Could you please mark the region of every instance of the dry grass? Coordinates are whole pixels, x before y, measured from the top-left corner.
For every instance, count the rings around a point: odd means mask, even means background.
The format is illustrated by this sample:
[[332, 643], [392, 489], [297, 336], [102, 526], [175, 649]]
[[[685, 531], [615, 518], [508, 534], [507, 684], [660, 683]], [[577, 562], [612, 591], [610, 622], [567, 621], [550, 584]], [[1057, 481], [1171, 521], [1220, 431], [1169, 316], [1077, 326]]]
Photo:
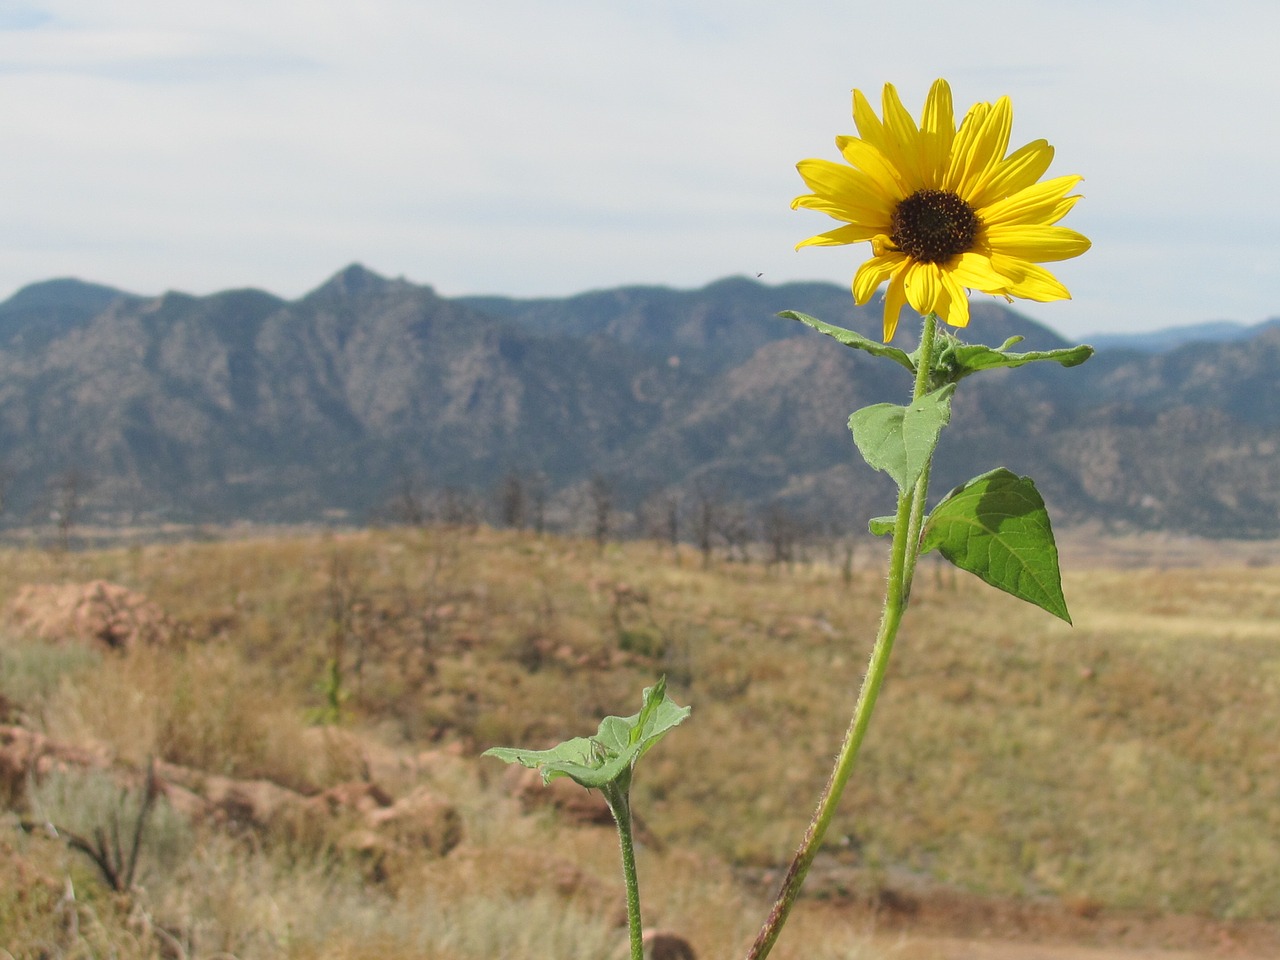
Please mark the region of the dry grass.
[[[13, 550], [0, 562], [0, 603], [22, 583], [106, 578], [147, 593], [186, 628], [170, 648], [107, 657], [11, 639], [0, 651], [0, 691], [51, 736], [98, 742], [132, 763], [151, 756], [313, 791], [352, 772], [317, 755], [306, 724], [338, 701], [343, 725], [391, 754], [459, 742], [467, 758], [494, 744], [543, 745], [593, 729], [601, 714], [634, 712], [641, 687], [663, 672], [694, 716], [647, 758], [637, 782], [637, 809], [667, 849], [643, 854], [640, 877], [652, 920], [687, 932], [706, 957], [728, 955], [752, 937], [761, 906], [734, 873], [775, 866], [789, 857], [823, 781], [855, 695], [879, 610], [880, 571], [859, 571], [848, 585], [834, 567], [703, 566], [644, 543], [608, 547], [479, 529], [376, 532], [147, 547], [67, 556]], [[1055, 896], [1143, 910], [1273, 918], [1280, 899], [1280, 763], [1279, 569], [1254, 565], [1159, 571], [1094, 567], [1066, 572], [1075, 629], [969, 579], [921, 573], [875, 722], [836, 827], [831, 852], [862, 865], [866, 884], [900, 869], [967, 889], [1014, 896]], [[193, 956], [517, 958], [606, 956], [618, 941], [619, 884], [612, 835], [520, 814], [502, 790], [497, 762], [467, 760], [440, 787], [461, 806], [468, 838], [452, 855], [389, 889], [371, 887], [327, 848], [286, 853], [205, 835], [195, 856], [153, 879], [127, 910], [99, 892], [84, 865], [35, 838], [15, 839], [10, 853], [28, 868], [75, 882], [84, 955], [159, 956], [164, 925]], [[46, 895], [0, 896], [0, 922], [33, 957], [40, 942], [67, 936], [67, 909], [54, 885]], [[866, 941], [855, 925], [838, 942], [798, 924], [776, 956], [862, 957]], [[337, 655], [341, 664], [337, 701], [326, 665]]]

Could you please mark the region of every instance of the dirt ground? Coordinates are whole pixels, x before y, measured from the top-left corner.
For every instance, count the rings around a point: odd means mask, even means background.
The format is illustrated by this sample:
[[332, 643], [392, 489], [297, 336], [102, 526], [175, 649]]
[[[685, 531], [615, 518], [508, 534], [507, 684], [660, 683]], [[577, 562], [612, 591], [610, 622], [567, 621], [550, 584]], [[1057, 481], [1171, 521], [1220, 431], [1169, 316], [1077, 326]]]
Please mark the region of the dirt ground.
[[1062, 568], [1067, 570], [1103, 567], [1122, 569], [1168, 569], [1222, 566], [1270, 566], [1280, 563], [1280, 540], [1214, 540], [1188, 535], [1160, 532], [1115, 533], [1095, 525], [1068, 528], [1056, 534]]
[[[896, 960], [1224, 960], [1269, 960], [1280, 957], [1280, 924], [1253, 921], [1237, 922], [1185, 916], [1146, 916], [1105, 911], [1090, 903], [1028, 903], [998, 900], [942, 891], [892, 894], [873, 908], [863, 907], [873, 948]], [[1208, 541], [1193, 537], [1140, 535], [1116, 536], [1096, 531], [1070, 531], [1060, 542], [1064, 566], [1097, 565], [1148, 568], [1200, 567], [1226, 563], [1253, 566], [1280, 563], [1280, 545], [1273, 541]], [[811, 909], [841, 911], [847, 919], [848, 905], [812, 904]]]
[[801, 904], [810, 922], [822, 923], [824, 915], [834, 924], [854, 925], [866, 930], [873, 954], [900, 960], [1224, 960], [1262, 960], [1280, 957], [1280, 924], [1253, 921], [1237, 922], [1190, 916], [1128, 914], [1103, 910], [1093, 903], [1025, 902], [937, 890], [922, 894], [883, 892], [880, 904], [855, 904], [826, 901]]

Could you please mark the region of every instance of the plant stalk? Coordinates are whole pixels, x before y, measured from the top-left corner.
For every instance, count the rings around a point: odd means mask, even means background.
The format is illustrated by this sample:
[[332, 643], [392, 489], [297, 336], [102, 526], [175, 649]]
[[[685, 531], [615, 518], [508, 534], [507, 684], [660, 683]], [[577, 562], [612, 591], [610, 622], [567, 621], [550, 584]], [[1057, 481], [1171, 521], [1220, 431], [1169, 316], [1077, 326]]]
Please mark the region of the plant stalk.
[[603, 792], [617, 825], [626, 893], [628, 926], [630, 949], [630, 960], [643, 960], [643, 939], [639, 890], [632, 831], [632, 820], [629, 803], [629, 792], [611, 783]]
[[[888, 582], [882, 616], [868, 666], [849, 725], [829, 779], [805, 834], [784, 878], [769, 914], [747, 956], [747, 960], [765, 960], [781, 932], [832, 819], [851, 773], [884, 680], [891, 651], [908, 600], [910, 584], [918, 555], [919, 533], [923, 520], [930, 470], [927, 463], [914, 487], [899, 494], [890, 558]], [[917, 358], [913, 402], [928, 393], [937, 325], [936, 314], [925, 317]]]

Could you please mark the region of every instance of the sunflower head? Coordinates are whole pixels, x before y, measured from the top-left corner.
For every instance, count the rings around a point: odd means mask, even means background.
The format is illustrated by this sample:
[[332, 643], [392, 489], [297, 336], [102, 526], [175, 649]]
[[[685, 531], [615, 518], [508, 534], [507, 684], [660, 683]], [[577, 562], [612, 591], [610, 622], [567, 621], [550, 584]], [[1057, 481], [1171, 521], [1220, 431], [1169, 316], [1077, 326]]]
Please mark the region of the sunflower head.
[[851, 290], [858, 305], [867, 303], [885, 281], [884, 341], [892, 340], [902, 307], [909, 304], [922, 314], [933, 313], [955, 327], [969, 324], [968, 288], [1003, 297], [1045, 301], [1070, 298], [1067, 289], [1040, 264], [1079, 256], [1091, 245], [1080, 233], [1057, 225], [1080, 197], [1068, 194], [1083, 178], [1072, 175], [1041, 181], [1053, 157], [1053, 147], [1041, 139], [1008, 153], [1013, 114], [1009, 98], [974, 105], [956, 128], [949, 85], [939, 78], [930, 89], [918, 126], [889, 83], [884, 87], [880, 117], [859, 90], [853, 91], [853, 116], [859, 136], [836, 137], [844, 163], [816, 158], [799, 162], [798, 171], [811, 192], [796, 198], [791, 205], [823, 212], [845, 225], [803, 240], [797, 247], [871, 242], [873, 255], [855, 273]]

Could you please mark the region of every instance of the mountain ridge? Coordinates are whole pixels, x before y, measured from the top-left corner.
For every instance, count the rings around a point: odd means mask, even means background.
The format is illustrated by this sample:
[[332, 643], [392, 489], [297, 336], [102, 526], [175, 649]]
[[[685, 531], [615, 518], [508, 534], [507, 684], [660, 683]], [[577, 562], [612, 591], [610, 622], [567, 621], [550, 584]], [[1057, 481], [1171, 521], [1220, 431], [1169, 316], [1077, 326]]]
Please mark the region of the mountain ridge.
[[[85, 513], [102, 522], [369, 519], [409, 485], [488, 497], [507, 475], [541, 486], [564, 516], [575, 514], [592, 479], [608, 479], [619, 512], [637, 512], [656, 498], [696, 499], [709, 491], [754, 510], [772, 503], [854, 529], [893, 497], [889, 482], [856, 459], [845, 424], [850, 411], [869, 402], [902, 402], [910, 387], [906, 374], [774, 314], [794, 308], [878, 338], [880, 306], [855, 307], [846, 289], [830, 283], [767, 285], [736, 276], [696, 289], [626, 287], [561, 298], [453, 297], [352, 264], [294, 301], [253, 289], [145, 297], [65, 278], [25, 288], [0, 306], [0, 463], [8, 479], [4, 520], [11, 524], [48, 514], [57, 479], [74, 471], [90, 478]], [[1280, 417], [1273, 372], [1280, 357], [1280, 327], [1266, 326], [1249, 341], [1180, 345], [1156, 355], [1108, 349], [1077, 370], [1041, 364], [966, 380], [938, 457], [936, 490], [1001, 464], [1033, 476], [1062, 522], [1087, 520], [1204, 533], [1259, 536], [1280, 532], [1280, 455], [1272, 438]], [[1021, 335], [1028, 350], [1068, 345], [1056, 333], [990, 300], [978, 300], [966, 336], [997, 343]]]

